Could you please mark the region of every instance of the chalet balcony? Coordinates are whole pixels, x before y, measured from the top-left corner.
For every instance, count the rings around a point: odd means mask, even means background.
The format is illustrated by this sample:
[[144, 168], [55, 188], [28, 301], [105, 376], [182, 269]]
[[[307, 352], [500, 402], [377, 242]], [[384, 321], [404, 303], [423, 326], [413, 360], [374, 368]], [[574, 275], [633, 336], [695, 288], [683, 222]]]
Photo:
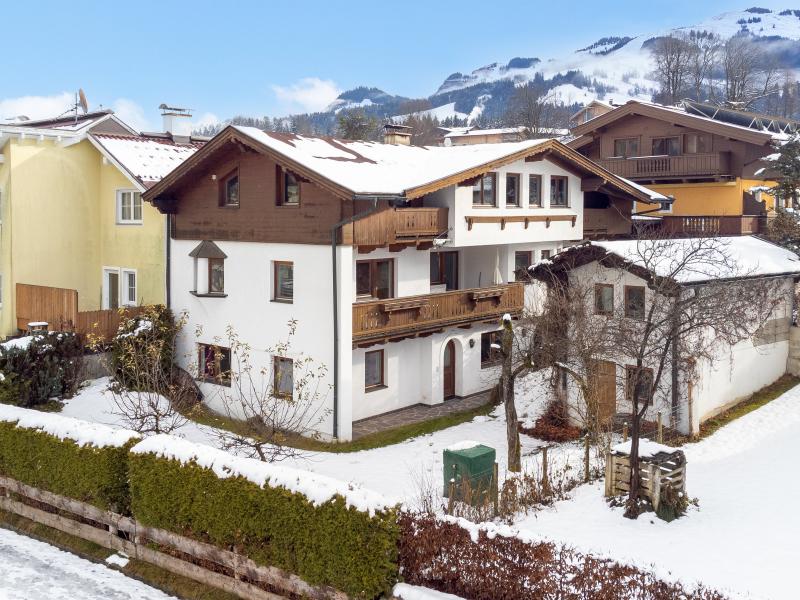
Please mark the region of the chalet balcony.
[[[352, 228], [352, 242], [355, 246], [370, 248], [390, 246], [401, 248], [408, 245], [424, 246], [431, 247], [434, 238], [448, 231], [448, 208], [427, 207], [417, 208], [389, 208], [355, 221]], [[345, 243], [351, 241], [345, 238]]]
[[503, 314], [509, 313], [515, 316], [521, 314], [524, 304], [524, 288], [522, 282], [486, 287], [451, 291], [440, 293], [353, 303], [353, 346], [362, 346], [430, 334], [452, 326], [467, 326], [474, 323], [497, 321]]
[[731, 175], [730, 160], [730, 153], [724, 152], [717, 153], [677, 155], [673, 156], [656, 156], [600, 159], [595, 161], [606, 169], [617, 175], [630, 179], [644, 179], [653, 180], [705, 178], [713, 178]]
[[671, 216], [667, 215], [662, 217], [661, 230], [672, 235], [691, 237], [714, 236], [732, 236], [757, 234], [766, 230], [767, 218], [762, 216], [738, 215]]

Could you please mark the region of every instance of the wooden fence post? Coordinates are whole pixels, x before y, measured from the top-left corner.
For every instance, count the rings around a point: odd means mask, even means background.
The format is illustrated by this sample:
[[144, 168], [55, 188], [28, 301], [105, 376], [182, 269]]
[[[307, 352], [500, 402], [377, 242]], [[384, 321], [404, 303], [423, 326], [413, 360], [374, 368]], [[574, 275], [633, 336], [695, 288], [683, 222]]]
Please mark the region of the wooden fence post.
[[627, 442], [628, 438], [628, 426], [627, 422], [624, 422], [623, 425], [622, 436], [623, 434], [623, 442]]
[[449, 483], [449, 494], [447, 512], [448, 515], [452, 515], [454, 502], [455, 490], [455, 480], [453, 477]]
[[584, 439], [583, 443], [584, 447], [583, 454], [583, 479], [584, 483], [589, 483], [589, 436], [587, 435]]
[[606, 455], [605, 476], [605, 496], [610, 497], [614, 495], [613, 491], [614, 489], [614, 455], [609, 451]]
[[548, 469], [547, 446], [542, 448], [542, 483], [541, 481], [542, 491], [543, 495], [551, 495], [551, 490], [549, 482]]
[[493, 465], [492, 486], [492, 496], [494, 512], [495, 518], [498, 514], [499, 510], [499, 471], [498, 464], [496, 461]]
[[663, 441], [663, 433], [662, 414], [660, 410], [657, 415], [657, 442], [661, 444]]

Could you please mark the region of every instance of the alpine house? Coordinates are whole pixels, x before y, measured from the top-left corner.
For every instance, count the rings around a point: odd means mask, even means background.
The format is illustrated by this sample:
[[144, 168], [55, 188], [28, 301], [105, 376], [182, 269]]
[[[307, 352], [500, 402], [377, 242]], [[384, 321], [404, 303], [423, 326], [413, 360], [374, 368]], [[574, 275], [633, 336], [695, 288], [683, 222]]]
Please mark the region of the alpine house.
[[[297, 393], [292, 362], [308, 355], [327, 368], [321, 433], [326, 437], [350, 440], [354, 422], [413, 405], [433, 405], [485, 391], [495, 384], [500, 371], [491, 345], [503, 314], [520, 315], [525, 304], [527, 267], [584, 237], [584, 223], [591, 219], [593, 230], [609, 236], [629, 234], [633, 202], [657, 202], [649, 191], [617, 177], [554, 139], [447, 147], [411, 147], [403, 131], [390, 131], [394, 143], [362, 142], [266, 132], [253, 128], [229, 126], [142, 195], [170, 218], [169, 268], [172, 309], [189, 314], [179, 351], [186, 369], [197, 374], [208, 405], [219, 410], [219, 397], [243, 392], [236, 384], [238, 362], [225, 342], [229, 325], [250, 348], [252, 371], [266, 374], [281, 395]], [[290, 350], [265, 351], [286, 339], [289, 321], [297, 321]]]

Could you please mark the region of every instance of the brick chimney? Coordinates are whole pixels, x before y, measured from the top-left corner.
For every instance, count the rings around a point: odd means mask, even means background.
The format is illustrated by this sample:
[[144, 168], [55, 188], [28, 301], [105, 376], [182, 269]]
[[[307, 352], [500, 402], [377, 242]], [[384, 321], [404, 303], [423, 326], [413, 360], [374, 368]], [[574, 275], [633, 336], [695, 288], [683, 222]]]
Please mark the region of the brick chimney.
[[411, 127], [390, 123], [386, 123], [383, 127], [383, 142], [386, 144], [411, 145]]

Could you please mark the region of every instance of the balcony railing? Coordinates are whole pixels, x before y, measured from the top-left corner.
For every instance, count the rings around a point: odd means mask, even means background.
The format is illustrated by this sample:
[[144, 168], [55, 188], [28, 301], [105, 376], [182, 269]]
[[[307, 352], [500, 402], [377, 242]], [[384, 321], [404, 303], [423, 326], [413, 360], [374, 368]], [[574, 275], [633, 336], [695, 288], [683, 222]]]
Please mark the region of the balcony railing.
[[462, 325], [499, 318], [506, 313], [517, 315], [521, 313], [524, 303], [524, 290], [522, 282], [511, 284], [389, 299], [353, 303], [353, 344], [403, 338], [418, 334], [430, 333], [445, 327]]
[[677, 216], [662, 216], [662, 231], [675, 235], [692, 237], [721, 235], [728, 236], [758, 234], [766, 229], [767, 217], [758, 216], [740, 215], [729, 216], [725, 215]]
[[361, 246], [373, 246], [378, 247], [394, 244], [405, 244], [429, 241], [448, 230], [448, 208], [429, 208], [389, 208], [353, 222], [352, 243]]
[[730, 175], [730, 154], [726, 152], [715, 153], [668, 156], [657, 156], [622, 158], [612, 158], [596, 160], [599, 164], [610, 171], [620, 176], [632, 179], [662, 179], [704, 177], [713, 177]]

